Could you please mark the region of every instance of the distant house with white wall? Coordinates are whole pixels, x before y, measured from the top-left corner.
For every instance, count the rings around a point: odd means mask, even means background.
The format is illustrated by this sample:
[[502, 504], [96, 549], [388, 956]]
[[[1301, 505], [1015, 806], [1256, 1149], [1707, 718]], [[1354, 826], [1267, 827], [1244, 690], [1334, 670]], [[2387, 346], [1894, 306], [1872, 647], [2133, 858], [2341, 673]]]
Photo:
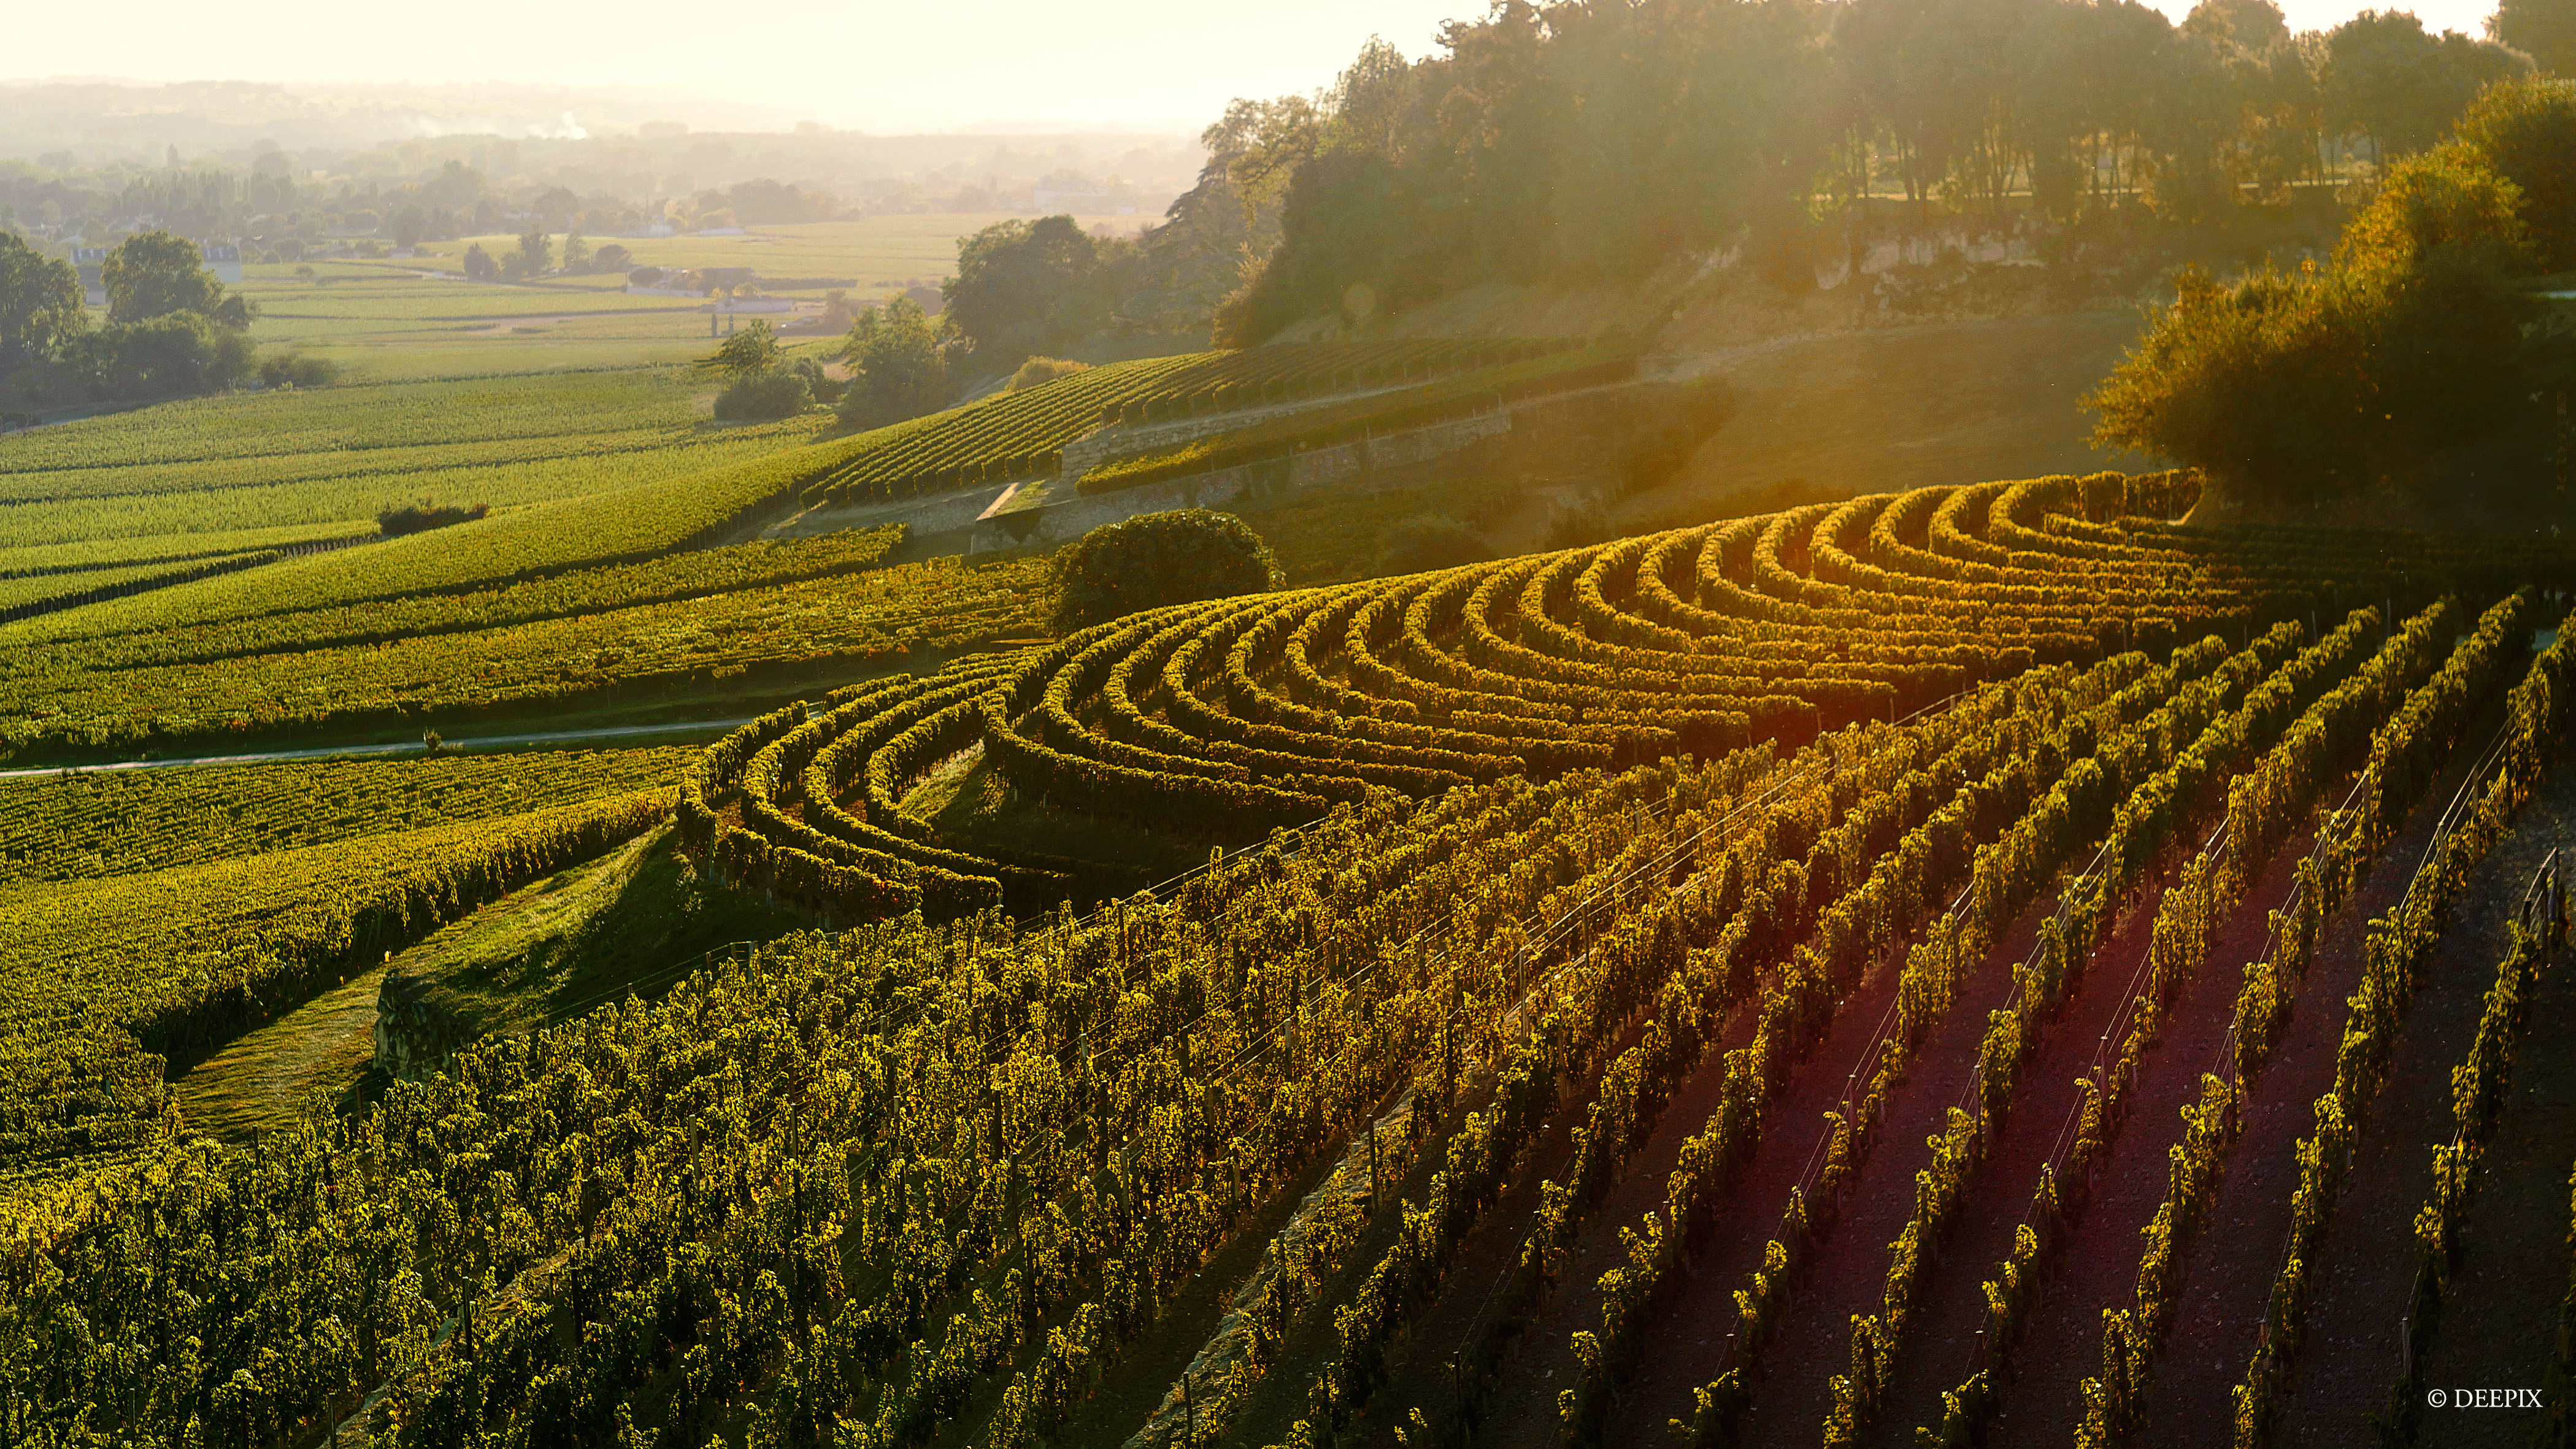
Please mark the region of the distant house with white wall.
[[243, 262], [238, 246], [228, 243], [205, 243], [200, 245], [200, 253], [205, 266], [214, 273], [218, 280], [228, 285], [239, 285], [243, 280]]

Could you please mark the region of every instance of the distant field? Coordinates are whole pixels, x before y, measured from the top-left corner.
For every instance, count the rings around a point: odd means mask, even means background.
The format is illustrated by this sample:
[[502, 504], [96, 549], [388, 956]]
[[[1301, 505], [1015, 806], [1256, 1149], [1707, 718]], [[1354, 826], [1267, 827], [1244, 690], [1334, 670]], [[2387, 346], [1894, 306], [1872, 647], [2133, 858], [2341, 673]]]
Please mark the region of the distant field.
[[[996, 222], [1026, 218], [1016, 213], [995, 212], [873, 216], [864, 219], [760, 226], [743, 237], [588, 238], [593, 248], [612, 243], [627, 248], [638, 264], [674, 268], [749, 266], [776, 278], [844, 277], [855, 281], [854, 296], [871, 297], [915, 279], [934, 285], [955, 271], [957, 240]], [[420, 264], [456, 270], [467, 246], [478, 243], [495, 255], [516, 245], [516, 236], [502, 235], [425, 244], [438, 259]], [[1085, 229], [1101, 224], [1127, 235], [1159, 217], [1140, 215], [1077, 215], [1074, 220]], [[802, 289], [788, 294], [819, 297], [822, 289]]]
[[385, 508], [419, 501], [510, 508], [622, 490], [748, 461], [809, 440], [831, 420], [824, 414], [760, 425], [714, 425], [698, 411], [714, 384], [685, 368], [674, 366], [562, 375], [527, 375], [342, 386], [182, 401], [0, 437], [0, 574], [73, 562], [104, 566], [204, 552], [187, 537], [262, 531], [261, 544], [358, 531]]
[[[242, 289], [263, 308], [252, 334], [262, 344], [291, 347], [340, 363], [359, 379], [393, 380], [676, 362], [704, 354], [711, 320], [699, 299], [627, 294], [622, 273], [548, 277], [529, 283], [481, 283], [423, 275], [460, 272], [466, 247], [479, 244], [495, 257], [516, 247], [515, 234], [427, 243], [418, 257], [248, 265]], [[742, 237], [590, 238], [592, 246], [624, 245], [640, 265], [680, 268], [748, 266], [777, 281], [832, 282], [866, 301], [917, 281], [934, 286], [954, 271], [957, 240], [1011, 213], [898, 215], [767, 227]], [[1150, 216], [1078, 216], [1078, 222], [1132, 232]], [[770, 287], [773, 294], [819, 302], [827, 286]]]

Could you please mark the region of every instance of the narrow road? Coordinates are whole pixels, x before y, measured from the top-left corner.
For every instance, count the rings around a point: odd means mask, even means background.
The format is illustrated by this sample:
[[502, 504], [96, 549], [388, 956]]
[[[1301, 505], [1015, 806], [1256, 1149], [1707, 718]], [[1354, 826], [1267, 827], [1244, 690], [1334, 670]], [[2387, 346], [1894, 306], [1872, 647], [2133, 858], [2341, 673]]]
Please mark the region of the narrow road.
[[[0, 770], [0, 780], [72, 774], [392, 755], [420, 752], [422, 747], [417, 741], [392, 744], [358, 745], [161, 760], [133, 761]], [[751, 717], [664, 724], [623, 726], [455, 739], [443, 742], [442, 752], [544, 745], [734, 729], [751, 722]]]

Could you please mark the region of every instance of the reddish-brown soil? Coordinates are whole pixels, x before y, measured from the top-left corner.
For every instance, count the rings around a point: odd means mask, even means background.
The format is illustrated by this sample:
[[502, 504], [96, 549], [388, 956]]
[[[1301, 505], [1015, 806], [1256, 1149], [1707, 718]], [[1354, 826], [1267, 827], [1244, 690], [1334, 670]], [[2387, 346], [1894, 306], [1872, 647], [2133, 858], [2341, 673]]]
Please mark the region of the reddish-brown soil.
[[[2009, 1386], [1987, 1442], [1996, 1446], [2059, 1445], [2069, 1442], [2082, 1411], [2081, 1381], [2100, 1371], [2101, 1313], [2133, 1302], [2144, 1229], [2169, 1193], [2168, 1150], [2181, 1136], [2180, 1111], [2198, 1099], [2202, 1074], [2217, 1069], [2241, 980], [2241, 964], [2261, 950], [2267, 929], [2267, 912], [2291, 884], [2297, 856], [2310, 842], [2303, 831], [2272, 861], [2219, 931], [2204, 967], [2174, 993], [2157, 1039], [2142, 1059], [2109, 1150], [2085, 1186], [2083, 1206], [2009, 1357]], [[2134, 972], [2145, 959], [2142, 939], [2115, 965]], [[1938, 1423], [1938, 1397], [1916, 1409], [1921, 1422]], [[1980, 1270], [1991, 1273], [2010, 1244], [2007, 1236]], [[2025, 1200], [2038, 1181], [2035, 1171], [2023, 1180]], [[2119, 1050], [2116, 1037], [2104, 1056]]]
[[[1678, 1283], [1669, 1286], [1653, 1311], [1671, 1330], [1649, 1336], [1610, 1418], [1608, 1437], [1613, 1444], [1661, 1443], [1668, 1420], [1693, 1416], [1693, 1391], [1724, 1370], [1737, 1317], [1731, 1294], [1748, 1281], [1820, 1146], [1822, 1113], [1841, 1108], [1845, 1094], [1866, 1088], [1854, 1078], [1894, 993], [1895, 969], [1885, 967], [1844, 1001], [1827, 1036], [1791, 1076], [1749, 1165], [1729, 1190], [1724, 1222]], [[1684, 1140], [1704, 1127], [1717, 1102], [1718, 1073], [1703, 1071], [1595, 1217], [1538, 1330], [1525, 1337], [1512, 1375], [1527, 1402], [1564, 1384], [1573, 1367], [1570, 1334], [1599, 1324], [1598, 1276], [1617, 1261], [1616, 1229], [1663, 1202], [1665, 1184]], [[2008, 966], [2026, 954], [2053, 897], [2027, 911], [1963, 986], [1963, 1002], [2000, 999]], [[1526, 1449], [1548, 1442], [1528, 1410], [1514, 1428], [1490, 1441]], [[1907, 1098], [1934, 1104], [1932, 1118], [1953, 1099], [1929, 1083]], [[1873, 1155], [1898, 1152], [1911, 1118], [1884, 1134]]]
[[[2331, 1447], [2368, 1441], [2398, 1371], [2404, 1320], [2418, 1262], [2412, 1223], [2430, 1188], [2430, 1150], [2454, 1135], [2449, 1074], [2473, 1039], [2485, 991], [2506, 945], [2508, 918], [2537, 866], [2554, 845], [2575, 796], [2563, 768], [2476, 872], [2454, 905], [2452, 923], [2420, 978], [2394, 1048], [2388, 1078], [2370, 1109], [2320, 1250], [2305, 1342], [2287, 1380], [2280, 1444]], [[2448, 1443], [2461, 1433], [2508, 1433], [2513, 1426], [2453, 1415], [2426, 1424], [2428, 1441]], [[2536, 1376], [2519, 1382], [2481, 1376], [2479, 1387], [2539, 1387]], [[2530, 1411], [2491, 1411], [2529, 1432]], [[2554, 1252], [2532, 1265], [2532, 1271], [2554, 1275], [2559, 1265]], [[2467, 737], [2482, 743], [2495, 726], [2491, 717]], [[2534, 1342], [2523, 1353], [2535, 1361], [2555, 1345]]]
[[[1925, 1047], [1898, 1101], [1892, 1103], [1888, 1134], [1844, 1198], [1841, 1218], [1816, 1261], [1814, 1273], [1763, 1359], [1761, 1387], [1741, 1427], [1742, 1444], [1807, 1446], [1816, 1440], [1831, 1404], [1830, 1379], [1849, 1370], [1850, 1319], [1881, 1309], [1890, 1247], [1914, 1211], [1914, 1174], [1931, 1163], [1930, 1137], [1944, 1128], [1950, 1107], [1970, 1105], [1975, 1062], [1990, 1011], [2009, 1000], [2010, 962], [1993, 962], [1976, 986]], [[2064, 1063], [2089, 1057], [2112, 1008], [2128, 984], [2127, 961], [2142, 950], [2157, 894], [2151, 889], [2124, 910], [2106, 943], [2047, 1020], [2037, 1051], [2026, 1064], [1998, 1146], [1979, 1178], [2000, 1167], [2018, 1184], [2012, 1166], [2027, 1153], [2035, 1164], [2059, 1131], [2075, 1072]], [[1902, 1356], [1936, 1364], [1960, 1357], [1942, 1337], [1910, 1334]], [[1947, 1242], [1935, 1246], [1935, 1273], [1975, 1276], [1980, 1266]]]
[[[2349, 901], [2324, 925], [2309, 972], [2297, 987], [2285, 1026], [2269, 1060], [2246, 1087], [2239, 1114], [2239, 1132], [2185, 1270], [2173, 1326], [2151, 1372], [2141, 1444], [2201, 1445], [2232, 1418], [2231, 1390], [2244, 1376], [2288, 1232], [2297, 1140], [2313, 1128], [2313, 1102], [2331, 1086], [2349, 995], [2360, 977], [2366, 923], [2398, 902], [2443, 809], [2470, 764], [2471, 750], [2456, 754]], [[2287, 898], [2287, 886], [2266, 883], [2254, 893], [2275, 907]], [[2233, 968], [2241, 977], [2242, 952]]]

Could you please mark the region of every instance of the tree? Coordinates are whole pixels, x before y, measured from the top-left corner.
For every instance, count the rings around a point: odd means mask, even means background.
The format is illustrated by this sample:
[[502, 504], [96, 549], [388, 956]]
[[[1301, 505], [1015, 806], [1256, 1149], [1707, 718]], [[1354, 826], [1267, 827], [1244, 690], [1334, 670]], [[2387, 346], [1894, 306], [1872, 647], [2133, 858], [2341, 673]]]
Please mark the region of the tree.
[[968, 340], [978, 364], [1001, 371], [1032, 355], [1056, 353], [1107, 325], [1111, 299], [1102, 285], [1100, 246], [1067, 215], [996, 223], [959, 242], [958, 275], [943, 284], [944, 321]]
[[541, 274], [548, 269], [553, 250], [551, 240], [542, 227], [535, 227], [518, 238], [515, 255], [519, 258], [522, 273], [532, 276]]
[[86, 326], [84, 298], [76, 269], [69, 262], [41, 256], [13, 232], [0, 231], [0, 374], [49, 357]]
[[2397, 164], [2373, 202], [2348, 223], [2330, 266], [2285, 274], [2267, 267], [2231, 284], [2193, 267], [2180, 276], [2176, 302], [2152, 316], [2146, 337], [2084, 404], [2098, 414], [2096, 440], [2172, 458], [2207, 470], [2221, 495], [2264, 510], [2295, 514], [2384, 482], [2417, 489], [2441, 477], [2440, 454], [2503, 428], [2528, 402], [2527, 371], [2534, 355], [2522, 332], [2532, 305], [2513, 282], [2531, 264], [2525, 230], [2514, 210], [2520, 193], [2467, 146], [2453, 145]]
[[2396, 158], [2428, 148], [2486, 84], [2528, 69], [2528, 60], [2498, 45], [2478, 42], [2454, 31], [2434, 38], [2410, 12], [2364, 10], [2328, 34], [2320, 82], [2328, 127], [2345, 134], [2358, 133], [2371, 141], [2373, 154], [2383, 167]]
[[2559, 75], [2576, 75], [2576, 0], [2503, 0], [2485, 24], [2489, 38], [2530, 55], [2542, 70]]
[[591, 257], [592, 270], [602, 273], [615, 273], [628, 271], [632, 263], [631, 251], [619, 244], [611, 243], [598, 249]]
[[2455, 134], [2521, 193], [2519, 213], [2529, 233], [2537, 268], [2544, 273], [2576, 268], [2576, 80], [2518, 76], [2487, 88], [2458, 123]]
[[486, 250], [478, 242], [469, 245], [461, 261], [461, 267], [468, 280], [487, 281], [495, 277], [499, 270], [498, 265]]
[[428, 220], [421, 207], [407, 203], [393, 212], [386, 222], [386, 228], [397, 246], [408, 249], [416, 246], [427, 234]]
[[1276, 589], [1285, 581], [1270, 547], [1238, 516], [1199, 509], [1142, 514], [1094, 529], [1055, 556], [1051, 574], [1053, 627], [1062, 635], [1149, 608]]
[[141, 322], [186, 310], [225, 326], [247, 326], [251, 313], [246, 299], [227, 296], [222, 283], [202, 265], [198, 248], [192, 243], [166, 232], [156, 231], [130, 235], [109, 253], [101, 270], [111, 323]]
[[946, 352], [923, 311], [908, 298], [896, 297], [878, 308], [860, 314], [851, 329], [842, 355], [850, 362], [853, 374], [838, 410], [843, 425], [858, 429], [875, 428], [940, 410], [951, 395]]
[[577, 229], [568, 232], [563, 242], [562, 261], [563, 270], [569, 273], [579, 273], [587, 270], [586, 264], [592, 260], [592, 250]]
[[781, 345], [766, 319], [754, 319], [750, 325], [724, 339], [713, 355], [700, 363], [701, 367], [738, 379], [772, 371], [778, 367], [781, 359]]

